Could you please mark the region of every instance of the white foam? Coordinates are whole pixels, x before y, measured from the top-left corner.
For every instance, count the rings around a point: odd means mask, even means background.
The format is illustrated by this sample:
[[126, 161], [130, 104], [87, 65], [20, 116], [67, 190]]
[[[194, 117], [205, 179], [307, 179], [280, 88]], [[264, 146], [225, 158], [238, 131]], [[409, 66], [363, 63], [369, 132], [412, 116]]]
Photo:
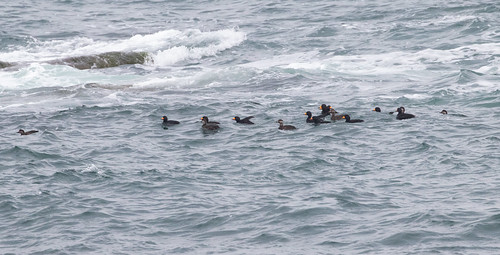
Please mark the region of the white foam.
[[150, 77], [143, 81], [135, 83], [132, 88], [141, 90], [156, 89], [160, 88], [163, 89], [167, 88], [182, 89], [187, 89], [192, 88], [198, 86], [204, 86], [208, 84], [217, 79], [217, 74], [215, 70], [206, 69], [208, 70], [184, 71], [179, 71], [174, 74], [170, 74], [166, 76], [156, 77]]
[[264, 70], [276, 67], [282, 67], [286, 68], [287, 67], [295, 69], [300, 69], [306, 66], [317, 66], [317, 64], [313, 64], [312, 61], [316, 62], [320, 61], [319, 56], [319, 52], [315, 51], [309, 52], [300, 52], [292, 54], [279, 55], [273, 56], [270, 58], [255, 61], [239, 65], [241, 67], [252, 68]]
[[[135, 35], [128, 39], [112, 41], [95, 41], [89, 38], [77, 37], [65, 40], [53, 40], [45, 42], [35, 41], [27, 47], [20, 47], [9, 50], [9, 52], [0, 52], [0, 60], [11, 62], [38, 62], [69, 57], [89, 55], [115, 51], [127, 51], [156, 53], [155, 58], [159, 63], [170, 64], [183, 60], [193, 58], [197, 59], [208, 56], [213, 56], [217, 53], [238, 45], [246, 39], [246, 33], [232, 29], [228, 29], [216, 31], [203, 32], [196, 29], [184, 30], [186, 31], [172, 30], [166, 30], [151, 34], [143, 35]], [[174, 60], [165, 60], [172, 55]]]
[[76, 85], [89, 83], [112, 84], [132, 82], [139, 79], [141, 77], [131, 74], [109, 75], [96, 72], [96, 73], [75, 69], [71, 67], [63, 65], [54, 65], [35, 63], [33, 63], [16, 71], [6, 72], [0, 72], [0, 88], [12, 90], [17, 89], [27, 89], [41, 87], [67, 87]]
[[425, 19], [411, 19], [407, 21], [391, 22], [383, 22], [379, 23], [375, 22], [359, 21], [353, 21], [349, 23], [341, 23], [341, 27], [348, 31], [351, 30], [355, 30], [359, 32], [363, 32], [370, 33], [377, 32], [379, 33], [383, 31], [386, 32], [397, 27], [417, 28], [438, 27], [445, 27], [454, 24], [466, 21], [472, 21], [477, 20], [482, 22], [483, 18], [477, 16], [469, 15], [443, 15], [445, 16], [432, 17]]
[[[97, 71], [79, 70], [63, 65], [51, 65], [43, 63], [44, 61], [72, 56], [90, 55], [113, 51], [145, 51], [151, 53], [153, 61], [145, 64], [152, 64], [156, 67], [163, 67], [172, 65], [185, 60], [197, 60], [205, 57], [214, 56], [223, 51], [238, 45], [246, 39], [246, 34], [234, 29], [228, 29], [216, 31], [204, 32], [194, 29], [184, 31], [174, 30], [166, 30], [151, 34], [143, 35], [136, 35], [124, 40], [95, 42], [93, 39], [78, 37], [66, 40], [56, 40], [45, 42], [34, 41], [30, 46], [18, 48], [8, 52], [0, 52], [0, 60], [6, 60], [19, 63], [21, 67], [18, 71], [0, 71], [0, 88], [7, 89], [23, 89], [39, 87], [63, 86], [70, 86], [89, 83], [112, 84], [132, 84], [139, 80], [137, 75], [107, 75]], [[171, 79], [185, 79], [175, 77]], [[151, 83], [156, 82], [152, 79]]]
[[195, 82], [196, 78], [197, 77], [179, 77], [169, 76], [167, 77], [157, 77], [149, 79], [145, 81], [134, 84], [133, 88], [138, 89], [146, 89], [167, 88], [174, 88], [189, 87]]
[[326, 65], [319, 62], [313, 62], [309, 63], [292, 63], [285, 66], [285, 68], [297, 69], [312, 70], [321, 70], [326, 69]]
[[488, 62], [487, 66], [480, 67], [478, 72], [485, 72], [494, 73], [498, 71], [498, 61], [494, 61], [490, 60], [491, 56], [500, 52], [500, 43], [490, 43], [488, 44], [476, 44], [445, 50], [429, 49], [413, 52], [396, 51], [377, 54], [345, 55], [337, 55], [326, 58], [316, 51], [277, 56], [241, 65], [241, 66], [259, 69], [281, 68], [302, 70], [310, 72], [313, 71], [323, 71], [330, 72], [334, 74], [341, 73], [345, 75], [366, 76], [374, 76], [388, 74], [398, 75], [400, 74], [406, 77], [414, 77], [421, 80], [428, 78], [430, 73], [434, 73], [438, 74], [444, 71], [438, 71], [434, 66], [439, 65], [446, 69], [450, 65], [458, 65], [460, 61], [467, 60], [485, 60]]
[[[153, 57], [153, 61], [156, 66], [168, 66], [181, 61], [195, 59], [195, 60], [210, 56], [214, 56], [218, 53], [238, 45], [246, 39], [246, 35], [241, 32], [237, 32], [233, 30], [222, 30], [213, 32], [203, 33], [199, 31], [193, 31], [187, 35], [187, 37], [183, 39], [183, 45], [175, 46], [165, 50], [159, 50]], [[194, 43], [193, 47], [188, 45]]]
[[426, 94], [405, 94], [402, 96], [409, 99], [420, 100], [427, 99], [432, 97], [432, 95]]
[[464, 21], [475, 20], [480, 20], [480, 18], [476, 16], [468, 15], [445, 15], [443, 16], [434, 18], [426, 20], [420, 21], [417, 23], [412, 22], [404, 24], [409, 27], [421, 27], [436, 26], [440, 26], [454, 24], [459, 23]]

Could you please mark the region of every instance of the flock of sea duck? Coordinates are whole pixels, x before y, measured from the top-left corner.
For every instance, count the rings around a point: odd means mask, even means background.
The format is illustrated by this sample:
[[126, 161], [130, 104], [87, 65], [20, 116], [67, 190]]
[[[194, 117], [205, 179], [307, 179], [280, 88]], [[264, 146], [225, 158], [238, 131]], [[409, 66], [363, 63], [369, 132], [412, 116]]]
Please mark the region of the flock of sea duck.
[[[325, 123], [329, 123], [344, 119], [346, 123], [357, 123], [364, 122], [364, 120], [358, 119], [351, 119], [350, 115], [346, 114], [342, 115], [336, 115], [338, 112], [329, 105], [323, 104], [318, 108], [322, 110], [320, 115], [314, 117], [309, 110], [304, 114], [307, 115], [306, 123], [312, 123], [316, 125]], [[218, 130], [220, 122], [210, 121], [206, 115], [201, 118], [203, 124], [202, 125], [203, 130]], [[411, 114], [405, 112], [405, 108], [402, 106], [396, 109], [397, 114], [395, 119], [401, 120], [415, 118], [415, 115]], [[180, 122], [175, 120], [169, 120], [167, 116], [162, 117], [163, 122], [162, 125], [164, 129], [168, 129], [168, 127], [180, 124]], [[254, 124], [250, 119], [254, 118], [254, 116], [250, 116], [243, 118], [236, 116], [232, 119], [238, 123], [243, 124]], [[278, 129], [283, 130], [293, 130], [297, 128], [290, 125], [284, 125], [282, 118], [277, 121], [279, 125]], [[24, 131], [23, 129], [19, 129], [18, 133], [22, 135], [28, 135], [33, 134], [39, 132], [36, 130]], [[372, 111], [378, 112], [382, 112], [380, 107], [375, 107]], [[443, 110], [439, 113], [444, 114], [448, 114], [447, 110]], [[326, 116], [330, 116], [331, 121], [325, 120]], [[395, 112], [389, 112], [389, 114], [393, 114]]]
[[[345, 120], [346, 123], [357, 123], [364, 122], [364, 120], [358, 119], [353, 119], [347, 114], [340, 115], [336, 115], [338, 112], [329, 105], [323, 104], [318, 108], [322, 110], [320, 114], [321, 115], [313, 116], [312, 111], [308, 111], [303, 115], [307, 115], [306, 123], [311, 123], [317, 125], [321, 124], [334, 122], [340, 120]], [[202, 122], [202, 129], [207, 130], [218, 130], [220, 122], [210, 121], [206, 115], [201, 118]], [[411, 114], [405, 112], [405, 108], [402, 106], [396, 109], [397, 114], [395, 119], [401, 120], [415, 118], [415, 115]], [[233, 119], [236, 123], [245, 124], [254, 124], [250, 119], [255, 118], [252, 116], [241, 118], [236, 115]], [[163, 116], [163, 121], [162, 126], [166, 129], [170, 126], [179, 124], [179, 121], [168, 120], [167, 116]], [[283, 120], [279, 119], [278, 121], [279, 125], [278, 129], [283, 130], [293, 130], [297, 128], [290, 125], [284, 125]], [[375, 107], [372, 111], [378, 112], [382, 112], [380, 107]], [[443, 114], [447, 114], [446, 109], [440, 112]], [[330, 116], [330, 121], [324, 119], [328, 116]], [[396, 112], [388, 112], [392, 114]]]

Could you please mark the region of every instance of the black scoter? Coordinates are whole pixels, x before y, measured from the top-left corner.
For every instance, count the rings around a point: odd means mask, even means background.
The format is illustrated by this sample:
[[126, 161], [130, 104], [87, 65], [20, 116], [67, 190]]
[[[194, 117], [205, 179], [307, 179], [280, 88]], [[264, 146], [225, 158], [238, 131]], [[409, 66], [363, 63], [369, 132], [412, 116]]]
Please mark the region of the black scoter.
[[26, 132], [22, 129], [18, 129], [20, 130], [16, 133], [20, 133], [20, 135], [29, 135], [40, 131], [37, 130], [33, 130]]
[[307, 123], [321, 124], [322, 123], [331, 123], [328, 121], [324, 121], [322, 116], [312, 116], [312, 113], [309, 111], [308, 111], [303, 115], [307, 115], [308, 116], [306, 120]]
[[364, 120], [358, 119], [351, 119], [349, 115], [343, 115], [343, 119], [347, 120], [344, 122], [351, 123], [355, 123], [364, 122]]
[[204, 116], [201, 118], [203, 123], [202, 126], [202, 128], [205, 130], [217, 130], [221, 127], [218, 126], [218, 122], [210, 122], [208, 121], [208, 117]]
[[162, 118], [163, 122], [162, 125], [165, 129], [166, 128], [170, 126], [180, 124], [180, 122], [178, 121], [172, 120], [168, 120], [167, 116], [163, 116]]
[[320, 117], [322, 117], [322, 118], [327, 116], [330, 115], [330, 109], [332, 108], [329, 104], [328, 106], [325, 104], [323, 104], [318, 108], [322, 110], [321, 115], [320, 113]]
[[284, 126], [283, 121], [284, 120], [280, 119], [277, 121], [280, 125], [278, 129], [283, 130], [294, 130], [297, 128], [291, 125], [285, 125]]
[[448, 112], [447, 111], [443, 109], [440, 113], [443, 114], [448, 114]]
[[330, 110], [331, 116], [331, 120], [333, 121], [342, 120], [343, 118], [343, 116], [341, 115], [334, 115], [339, 112], [337, 112], [337, 111], [332, 108]]
[[209, 121], [208, 117], [206, 116], [204, 116], [200, 119], [203, 120], [205, 119], [207, 124], [221, 124], [219, 122], [213, 121]]
[[396, 109], [398, 110], [396, 110], [398, 113], [396, 119], [401, 120], [406, 119], [415, 118], [415, 115], [411, 114], [405, 113], [405, 108], [402, 106]]
[[245, 124], [255, 124], [249, 119], [254, 118], [254, 116], [249, 116], [245, 118], [241, 119], [239, 118], [241, 117], [236, 116], [232, 119], [234, 120], [238, 123]]

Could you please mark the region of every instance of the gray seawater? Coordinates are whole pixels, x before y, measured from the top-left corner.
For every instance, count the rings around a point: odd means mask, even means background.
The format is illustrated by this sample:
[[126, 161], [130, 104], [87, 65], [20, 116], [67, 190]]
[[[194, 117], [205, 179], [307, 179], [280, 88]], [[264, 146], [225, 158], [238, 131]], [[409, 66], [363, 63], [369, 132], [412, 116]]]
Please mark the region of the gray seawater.
[[[249, 1], [181, 1], [27, 0], [3, 2], [0, 8], [0, 63], [10, 63], [0, 74], [0, 253], [6, 254], [500, 254], [500, 90], [500, 4], [496, 1]], [[107, 68], [77, 69], [60, 61], [71, 57], [81, 61], [110, 52], [147, 53], [147, 61], [117, 64]], [[354, 124], [338, 122], [316, 126], [305, 123], [304, 111], [319, 114], [318, 106], [325, 103], [366, 122]], [[221, 122], [221, 131], [209, 134], [201, 129], [200, 116]], [[401, 121], [388, 113], [403, 105], [415, 118]], [[235, 116], [255, 116], [253, 126], [237, 125], [231, 118]], [[165, 131], [161, 126], [163, 114], [182, 123]], [[276, 122], [279, 118], [299, 128], [295, 131], [280, 131]], [[25, 137], [16, 133], [19, 128], [41, 131]], [[382, 114], [370, 111], [376, 106], [382, 107]], [[439, 114], [442, 109], [448, 110], [448, 115]]]

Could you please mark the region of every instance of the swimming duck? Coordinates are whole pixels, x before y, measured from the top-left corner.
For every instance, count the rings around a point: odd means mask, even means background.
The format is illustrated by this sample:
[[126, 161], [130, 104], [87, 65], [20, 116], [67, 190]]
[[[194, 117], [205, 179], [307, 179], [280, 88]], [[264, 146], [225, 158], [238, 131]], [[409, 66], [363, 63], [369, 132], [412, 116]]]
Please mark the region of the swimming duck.
[[344, 115], [341, 117], [347, 121], [344, 122], [351, 123], [355, 123], [364, 122], [364, 120], [358, 119], [351, 119], [349, 115]]
[[[376, 107], [371, 111], [380, 112], [381, 112], [381, 108], [380, 107]], [[394, 114], [394, 112], [387, 112], [390, 114]]]
[[283, 121], [284, 120], [280, 119], [277, 121], [280, 125], [278, 129], [283, 130], [294, 130], [297, 128], [291, 125], [285, 125], [284, 126]]
[[335, 121], [343, 119], [343, 116], [341, 115], [334, 115], [339, 112], [337, 112], [337, 111], [332, 108], [330, 110], [331, 116], [331, 120]]
[[252, 118], [254, 118], [254, 116], [249, 116], [245, 118], [241, 119], [239, 118], [241, 117], [236, 116], [232, 119], [234, 120], [238, 123], [245, 124], [255, 124], [249, 120]]
[[308, 111], [303, 115], [307, 115], [308, 116], [306, 120], [307, 123], [312, 123], [316, 124], [325, 123], [330, 123], [329, 121], [325, 121], [324, 122], [323, 117], [319, 116], [312, 116], [312, 113], [309, 111]]
[[163, 116], [162, 119], [163, 121], [162, 125], [164, 129], [165, 127], [165, 129], [169, 126], [180, 124], [180, 122], [178, 121], [172, 120], [168, 120], [167, 116]]
[[440, 113], [443, 114], [448, 114], [448, 112], [447, 111], [443, 109]]
[[322, 118], [327, 116], [330, 115], [330, 109], [332, 108], [329, 104], [328, 106], [325, 104], [323, 104], [318, 108], [322, 110], [321, 114], [318, 116], [322, 117]]
[[213, 121], [209, 121], [208, 117], [206, 116], [204, 116], [200, 119], [203, 120], [205, 119], [207, 124], [221, 124], [219, 122]]
[[210, 122], [208, 121], [208, 117], [204, 116], [201, 118], [203, 123], [202, 126], [202, 128], [205, 130], [218, 130], [220, 128], [217, 124], [219, 123], [217, 122]]
[[37, 130], [33, 130], [26, 132], [22, 129], [18, 129], [20, 130], [16, 133], [20, 133], [22, 135], [28, 135], [38, 132]]
[[398, 110], [396, 110], [398, 113], [396, 119], [401, 120], [406, 119], [415, 118], [415, 115], [411, 114], [405, 113], [405, 108], [402, 106], [396, 109]]

